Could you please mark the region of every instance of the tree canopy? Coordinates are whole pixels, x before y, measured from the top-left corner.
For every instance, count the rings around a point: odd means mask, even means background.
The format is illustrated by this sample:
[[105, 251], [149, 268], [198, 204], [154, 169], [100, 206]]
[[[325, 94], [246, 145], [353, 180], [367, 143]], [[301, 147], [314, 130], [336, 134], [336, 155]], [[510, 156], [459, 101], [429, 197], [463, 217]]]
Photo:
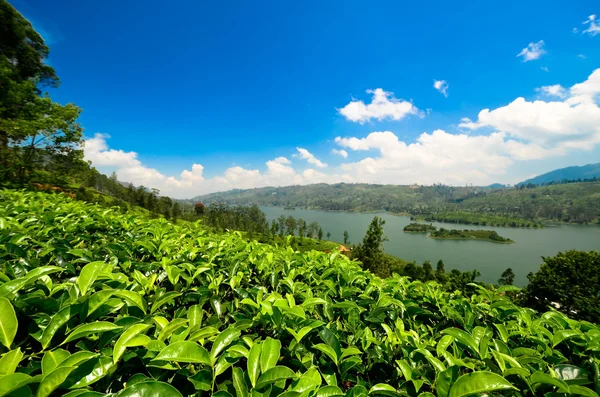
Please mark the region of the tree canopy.
[[571, 316], [594, 322], [600, 322], [600, 253], [595, 251], [586, 252], [571, 250], [553, 257], [544, 257], [542, 265], [537, 273], [528, 275], [529, 283], [523, 292], [523, 303], [538, 310], [543, 311], [552, 306]]

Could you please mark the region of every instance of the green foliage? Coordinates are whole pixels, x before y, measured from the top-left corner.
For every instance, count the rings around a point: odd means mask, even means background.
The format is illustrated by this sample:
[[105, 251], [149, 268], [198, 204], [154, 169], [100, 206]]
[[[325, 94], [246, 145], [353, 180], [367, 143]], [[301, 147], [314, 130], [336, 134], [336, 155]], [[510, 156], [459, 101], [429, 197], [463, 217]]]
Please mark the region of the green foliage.
[[443, 239], [470, 239], [488, 241], [498, 243], [512, 243], [515, 241], [499, 236], [496, 231], [482, 230], [464, 230], [450, 229], [440, 228], [439, 230], [431, 232], [430, 237], [434, 238]]
[[271, 187], [215, 193], [195, 198], [204, 202], [222, 201], [232, 204], [244, 204], [250, 202], [260, 205], [287, 206], [336, 211], [384, 211], [400, 214], [412, 214], [418, 219], [430, 217], [450, 222], [469, 223], [479, 225], [518, 227], [540, 227], [540, 220], [554, 220], [564, 222], [588, 223], [600, 218], [600, 181], [585, 182], [548, 186], [535, 186], [527, 189], [515, 188], [469, 187], [448, 186], [437, 184], [430, 186], [422, 186], [358, 184], [317, 184], [305, 186]]
[[[61, 195], [0, 190], [0, 395], [204, 396], [304, 395], [308, 396], [411, 395], [465, 396], [483, 393], [512, 396], [536, 396], [551, 393], [594, 396], [599, 387], [600, 328], [590, 323], [576, 321], [555, 310], [540, 314], [516, 305], [504, 296], [505, 289], [487, 289], [474, 284], [472, 295], [444, 292], [435, 281], [424, 283], [396, 275], [386, 279], [379, 278], [342, 255], [317, 252], [304, 253], [245, 240], [238, 232], [214, 235], [198, 223], [174, 223], [68, 199]], [[373, 235], [379, 235], [380, 222], [375, 222]]]
[[451, 223], [470, 224], [488, 226], [511, 227], [542, 227], [542, 224], [538, 222], [525, 219], [507, 216], [460, 211], [455, 211], [451, 212], [437, 212], [421, 217], [426, 221], [431, 222], [433, 221]]
[[411, 223], [410, 224], [404, 227], [403, 231], [406, 232], [426, 232], [438, 230], [435, 226], [429, 224]]
[[73, 104], [62, 105], [54, 102], [46, 95], [42, 95], [41, 88], [45, 85], [58, 85], [58, 80], [52, 67], [45, 64], [49, 51], [42, 38], [33, 28], [31, 24], [9, 4], [4, 0], [0, 0], [0, 88], [0, 158], [0, 183], [5, 184], [16, 181], [23, 183], [32, 180], [39, 180], [37, 172], [44, 171], [46, 177], [53, 176], [53, 182], [63, 181], [66, 175], [84, 167], [82, 150], [77, 146], [82, 143], [83, 131], [77, 120], [81, 110]]
[[512, 269], [513, 268], [507, 268], [501, 275], [500, 279], [498, 280], [498, 284], [501, 285], [512, 285], [514, 281], [515, 275]]
[[600, 253], [593, 251], [589, 252], [573, 251], [563, 252], [554, 257], [545, 258], [538, 272], [534, 274], [529, 274], [529, 283], [523, 292], [523, 303], [539, 310], [546, 310], [550, 305], [555, 306], [561, 311], [574, 317], [595, 322], [600, 322]]
[[385, 220], [376, 216], [375, 216], [369, 226], [364, 237], [362, 242], [354, 247], [352, 256], [362, 262], [364, 268], [376, 272], [382, 272], [377, 270], [384, 262], [383, 243], [387, 240], [384, 235], [383, 225], [385, 224]]

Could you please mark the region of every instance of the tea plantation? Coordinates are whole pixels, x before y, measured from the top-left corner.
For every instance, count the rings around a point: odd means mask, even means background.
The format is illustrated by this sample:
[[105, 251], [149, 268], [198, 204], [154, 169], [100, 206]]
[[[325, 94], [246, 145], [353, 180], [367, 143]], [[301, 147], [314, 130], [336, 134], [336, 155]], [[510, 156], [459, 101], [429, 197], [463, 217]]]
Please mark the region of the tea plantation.
[[481, 289], [471, 297], [442, 291], [434, 282], [424, 283], [397, 276], [381, 280], [342, 255], [313, 252], [303, 253], [247, 241], [238, 233], [213, 235], [197, 223], [172, 223], [136, 212], [125, 212], [72, 200], [64, 195], [1, 190], [0, 201], [0, 396], [239, 396], [426, 396], [459, 397], [473, 395], [519, 396], [564, 395], [597, 396], [600, 391], [600, 326], [572, 320], [555, 311], [540, 313], [514, 305], [508, 297], [517, 288]]

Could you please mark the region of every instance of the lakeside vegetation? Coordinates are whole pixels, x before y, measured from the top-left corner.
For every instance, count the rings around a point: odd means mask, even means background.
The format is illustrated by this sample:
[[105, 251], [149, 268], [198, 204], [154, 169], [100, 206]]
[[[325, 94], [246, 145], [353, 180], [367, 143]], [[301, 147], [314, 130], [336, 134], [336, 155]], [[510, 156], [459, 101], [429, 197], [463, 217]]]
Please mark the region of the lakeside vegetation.
[[268, 206], [290, 206], [317, 210], [367, 212], [384, 211], [396, 214], [411, 214], [418, 219], [428, 220], [444, 214], [446, 221], [452, 222], [459, 218], [465, 223], [480, 225], [515, 227], [540, 227], [544, 221], [554, 221], [570, 223], [598, 223], [600, 219], [600, 181], [590, 180], [586, 182], [551, 184], [542, 186], [525, 185], [509, 188], [434, 185], [430, 186], [405, 185], [347, 184], [346, 183], [280, 187], [270, 187], [214, 193], [197, 197], [186, 202], [223, 202], [233, 205], [251, 203]]
[[406, 232], [414, 232], [421, 233], [433, 231], [437, 230], [438, 229], [434, 226], [429, 224], [411, 223], [410, 224], [404, 227], [403, 231]]
[[476, 213], [461, 211], [454, 212], [446, 212], [430, 214], [418, 217], [411, 217], [411, 220], [423, 220], [429, 222], [440, 222], [478, 225], [485, 226], [510, 227], [517, 227], [532, 228], [543, 227], [543, 224], [539, 222], [520, 218], [508, 217], [496, 215], [491, 215], [480, 213]]
[[514, 243], [514, 241], [498, 235], [497, 231], [481, 230], [461, 230], [440, 228], [439, 230], [433, 231], [430, 235], [431, 238], [442, 239], [460, 239], [479, 240], [505, 244]]

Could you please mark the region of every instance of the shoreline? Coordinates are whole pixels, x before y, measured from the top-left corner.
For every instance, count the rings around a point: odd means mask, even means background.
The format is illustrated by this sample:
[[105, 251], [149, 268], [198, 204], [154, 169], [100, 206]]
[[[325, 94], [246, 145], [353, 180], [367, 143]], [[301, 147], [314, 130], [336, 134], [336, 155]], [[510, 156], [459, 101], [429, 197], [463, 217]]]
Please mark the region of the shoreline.
[[512, 240], [506, 241], [498, 241], [491, 239], [487, 239], [472, 237], [456, 237], [452, 236], [446, 237], [436, 237], [429, 235], [428, 237], [433, 239], [442, 240], [468, 240], [481, 241], [485, 241], [494, 243], [499, 244], [513, 244], [516, 242]]

